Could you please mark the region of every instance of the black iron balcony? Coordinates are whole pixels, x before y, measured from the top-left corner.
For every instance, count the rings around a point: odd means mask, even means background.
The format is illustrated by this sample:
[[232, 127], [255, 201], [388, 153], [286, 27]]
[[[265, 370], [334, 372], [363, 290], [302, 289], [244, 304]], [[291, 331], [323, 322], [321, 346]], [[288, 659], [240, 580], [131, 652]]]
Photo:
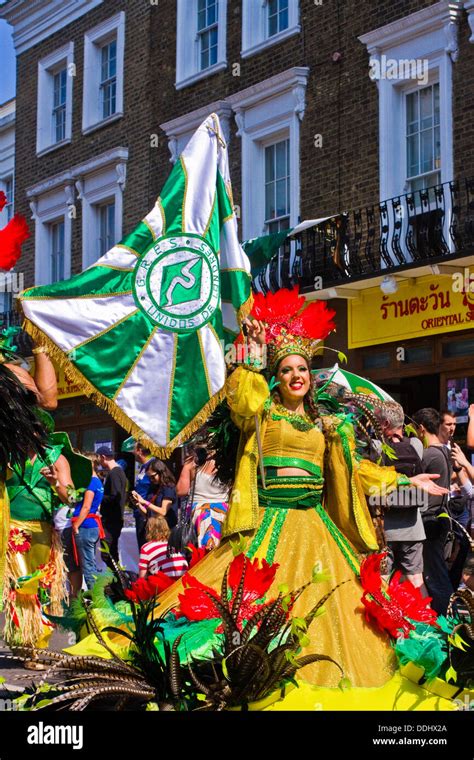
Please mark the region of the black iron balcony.
[[392, 273], [428, 264], [434, 264], [474, 254], [474, 177], [440, 184], [426, 189], [414, 191], [367, 207], [339, 214], [288, 238], [264, 270], [255, 278], [254, 285], [259, 290], [267, 291], [299, 284], [301, 292], [345, 285], [353, 281]]

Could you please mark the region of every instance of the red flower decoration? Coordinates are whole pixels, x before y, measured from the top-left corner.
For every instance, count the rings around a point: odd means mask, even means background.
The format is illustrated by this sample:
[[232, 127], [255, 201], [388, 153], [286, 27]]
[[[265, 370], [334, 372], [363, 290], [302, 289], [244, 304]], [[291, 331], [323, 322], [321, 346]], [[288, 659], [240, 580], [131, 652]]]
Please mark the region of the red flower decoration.
[[39, 582], [39, 586], [45, 589], [49, 589], [53, 583], [56, 571], [55, 564], [53, 560], [49, 562], [38, 566], [37, 571], [40, 571], [44, 573], [43, 578]]
[[204, 547], [198, 548], [192, 544], [189, 544], [186, 548], [190, 550], [191, 556], [190, 560], [188, 564], [189, 569], [195, 566], [202, 558], [206, 556], [207, 552]]
[[[231, 606], [240, 583], [243, 573], [245, 573], [243, 594], [237, 618], [237, 626], [240, 630], [244, 629], [242, 624], [266, 604], [256, 604], [258, 599], [262, 599], [272, 584], [279, 565], [275, 563], [270, 565], [262, 558], [260, 568], [258, 559], [250, 560], [243, 554], [239, 554], [231, 563], [228, 573], [228, 586], [231, 591]], [[177, 614], [186, 616], [190, 620], [200, 620], [216, 618], [220, 618], [220, 611], [214, 601], [220, 601], [220, 595], [212, 588], [203, 584], [193, 576], [185, 575], [182, 580], [186, 591], [178, 596], [180, 604]], [[221, 624], [215, 631], [220, 633], [223, 628]]]
[[131, 584], [131, 589], [125, 590], [125, 594], [128, 599], [136, 603], [142, 601], [146, 601], [156, 596], [168, 588], [176, 579], [170, 577], [162, 572], [158, 572], [157, 574], [148, 576], [147, 578], [140, 578]]
[[24, 530], [16, 528], [10, 529], [8, 548], [12, 553], [18, 553], [22, 554], [28, 552], [31, 547], [31, 534]]
[[7, 199], [5, 193], [2, 191], [0, 191], [0, 212], [2, 211], [4, 207], [7, 203]]
[[410, 581], [400, 581], [401, 575], [400, 571], [396, 571], [391, 578], [386, 590], [382, 592], [382, 579], [380, 573], [380, 566], [385, 553], [370, 554], [361, 564], [360, 577], [364, 592], [362, 599], [365, 609], [365, 616], [368, 622], [374, 622], [380, 630], [388, 632], [393, 638], [397, 638], [402, 632], [406, 638], [415, 627], [411, 621], [435, 624], [437, 619], [437, 613], [430, 607], [431, 597], [423, 597], [419, 589], [413, 586]]

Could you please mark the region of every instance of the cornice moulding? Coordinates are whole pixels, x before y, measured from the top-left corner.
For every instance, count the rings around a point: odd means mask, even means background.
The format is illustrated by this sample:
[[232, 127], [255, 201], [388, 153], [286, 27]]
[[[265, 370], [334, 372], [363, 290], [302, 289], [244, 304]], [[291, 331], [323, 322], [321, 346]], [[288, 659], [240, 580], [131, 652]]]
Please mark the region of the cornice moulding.
[[[27, 198], [31, 199], [44, 194], [62, 186], [71, 185], [79, 181], [84, 177], [104, 167], [114, 163], [119, 164], [126, 163], [128, 159], [128, 148], [122, 147], [117, 147], [87, 161], [70, 168], [41, 182], [27, 188], [26, 192]], [[125, 181], [125, 174], [122, 174], [123, 180], [122, 185]]]
[[30, 48], [67, 26], [72, 22], [101, 4], [104, 0], [14, 0], [5, 6], [0, 8], [0, 17], [5, 19], [14, 28], [13, 41], [17, 55], [21, 54]]
[[435, 31], [439, 31], [444, 28], [446, 39], [445, 51], [450, 55], [453, 61], [458, 58], [458, 30], [462, 7], [460, 2], [445, 0], [441, 0], [437, 3], [358, 37], [359, 41], [366, 46], [369, 54], [379, 54], [419, 36]]

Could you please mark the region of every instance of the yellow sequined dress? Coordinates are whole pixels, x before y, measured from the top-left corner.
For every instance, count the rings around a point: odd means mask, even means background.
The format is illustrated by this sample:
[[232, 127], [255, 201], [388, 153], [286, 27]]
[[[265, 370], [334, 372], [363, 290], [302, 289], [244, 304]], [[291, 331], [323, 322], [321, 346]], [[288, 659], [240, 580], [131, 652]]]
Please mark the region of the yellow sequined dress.
[[[365, 622], [360, 601], [362, 590], [357, 578], [362, 553], [378, 549], [372, 523], [364, 495], [383, 485], [389, 490], [406, 481], [391, 468], [383, 468], [356, 457], [354, 433], [351, 425], [335, 416], [322, 417], [320, 426], [298, 415], [293, 418], [288, 411], [270, 402], [268, 386], [263, 376], [242, 367], [237, 369], [228, 380], [228, 401], [234, 421], [241, 430], [236, 477], [223, 536], [246, 533], [249, 537], [246, 554], [280, 564], [268, 596], [277, 595], [280, 583], [294, 590], [310, 581], [315, 565], [330, 572], [331, 581], [310, 585], [297, 602], [292, 614], [302, 616], [337, 583], [348, 581], [335, 592], [326, 605], [326, 613], [314, 621], [309, 632], [311, 644], [303, 653], [320, 652], [337, 660], [354, 686], [380, 686], [390, 679], [395, 669], [395, 659], [387, 637], [378, 634]], [[225, 540], [221, 546], [198, 564], [192, 572], [202, 583], [219, 588], [223, 574], [233, 556], [229, 542]], [[337, 667], [328, 663], [319, 663], [305, 667], [303, 679], [315, 684], [334, 687], [341, 677]], [[266, 476], [265, 489], [259, 481], [256, 418], [260, 427]], [[175, 583], [160, 599], [163, 610], [173, 605], [182, 589], [181, 583]], [[282, 478], [275, 472], [282, 467], [297, 467], [308, 472], [307, 477]]]

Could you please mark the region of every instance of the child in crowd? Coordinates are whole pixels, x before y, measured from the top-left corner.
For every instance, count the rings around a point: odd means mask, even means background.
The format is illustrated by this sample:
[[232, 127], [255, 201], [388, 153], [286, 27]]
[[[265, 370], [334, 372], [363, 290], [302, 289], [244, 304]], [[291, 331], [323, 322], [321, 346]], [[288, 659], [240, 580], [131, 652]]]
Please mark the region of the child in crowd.
[[164, 516], [154, 515], [147, 518], [146, 535], [147, 541], [141, 548], [139, 563], [139, 577], [142, 578], [162, 572], [168, 576], [176, 579], [181, 577], [188, 570], [188, 564], [183, 554], [176, 552], [170, 553], [168, 549], [168, 540], [170, 533], [170, 529]]

